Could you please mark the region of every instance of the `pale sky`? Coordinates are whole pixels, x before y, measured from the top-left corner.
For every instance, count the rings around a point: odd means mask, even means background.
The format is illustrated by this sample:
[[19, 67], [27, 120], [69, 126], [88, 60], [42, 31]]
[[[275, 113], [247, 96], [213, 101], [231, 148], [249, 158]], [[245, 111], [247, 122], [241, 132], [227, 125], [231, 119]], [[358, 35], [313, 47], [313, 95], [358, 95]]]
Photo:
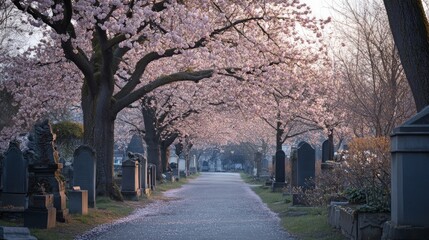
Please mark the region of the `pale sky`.
[[305, 3], [311, 7], [313, 13], [316, 17], [323, 18], [327, 18], [327, 17], [331, 16], [330, 9], [329, 5], [334, 1], [330, 0], [301, 0], [302, 3]]

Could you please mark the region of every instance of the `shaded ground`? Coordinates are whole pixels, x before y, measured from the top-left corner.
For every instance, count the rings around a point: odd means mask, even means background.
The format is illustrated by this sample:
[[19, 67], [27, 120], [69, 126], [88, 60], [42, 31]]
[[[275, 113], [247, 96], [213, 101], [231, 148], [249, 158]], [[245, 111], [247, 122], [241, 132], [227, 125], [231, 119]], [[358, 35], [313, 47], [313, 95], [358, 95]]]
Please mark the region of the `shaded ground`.
[[181, 240], [196, 239], [259, 239], [263, 240], [280, 239], [292, 239], [289, 234], [283, 231], [280, 226], [279, 218], [264, 205], [256, 194], [243, 182], [238, 174], [232, 173], [203, 173], [198, 179], [193, 180], [182, 188], [165, 192], [166, 197], [171, 197], [172, 201], [158, 201], [138, 210], [133, 214], [112, 224], [103, 225], [77, 238], [80, 239], [167, 239]]

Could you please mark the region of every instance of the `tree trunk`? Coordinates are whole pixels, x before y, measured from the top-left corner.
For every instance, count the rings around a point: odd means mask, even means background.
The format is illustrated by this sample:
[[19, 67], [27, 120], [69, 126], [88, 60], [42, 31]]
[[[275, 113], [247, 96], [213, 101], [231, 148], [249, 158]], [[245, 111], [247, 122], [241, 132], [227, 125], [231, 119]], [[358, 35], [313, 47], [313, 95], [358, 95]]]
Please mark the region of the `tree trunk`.
[[147, 145], [147, 154], [148, 162], [156, 165], [157, 173], [157, 179], [160, 180], [162, 172], [161, 154], [160, 147], [160, 140], [159, 135], [156, 128], [156, 121], [155, 110], [149, 107], [143, 106], [141, 110], [142, 111], [145, 129], [145, 134], [144, 139]]
[[115, 116], [112, 116], [110, 108], [110, 90], [106, 87], [100, 87], [98, 94], [94, 95], [90, 93], [84, 85], [82, 92], [82, 104], [84, 124], [84, 144], [87, 144], [94, 148], [96, 152], [97, 164], [96, 189], [97, 195], [109, 196], [115, 199], [122, 200], [122, 198], [114, 181], [113, 175], [114, 127]]
[[162, 144], [161, 145], [161, 149], [160, 147], [161, 153], [162, 170], [162, 172], [167, 172], [168, 164], [169, 166], [169, 161], [170, 153], [169, 146], [167, 146], [167, 147]]
[[404, 70], [411, 88], [416, 105], [417, 111], [422, 110], [425, 106], [429, 105], [429, 46], [428, 35], [429, 37], [429, 26], [425, 14], [423, 6], [421, 1], [388, 0], [384, 0], [384, 4], [386, 8], [390, 26], [399, 54]]
[[284, 131], [281, 127], [281, 122], [279, 121], [277, 122], [276, 131], [276, 151], [282, 150], [282, 143], [283, 145], [282, 137], [284, 133]]

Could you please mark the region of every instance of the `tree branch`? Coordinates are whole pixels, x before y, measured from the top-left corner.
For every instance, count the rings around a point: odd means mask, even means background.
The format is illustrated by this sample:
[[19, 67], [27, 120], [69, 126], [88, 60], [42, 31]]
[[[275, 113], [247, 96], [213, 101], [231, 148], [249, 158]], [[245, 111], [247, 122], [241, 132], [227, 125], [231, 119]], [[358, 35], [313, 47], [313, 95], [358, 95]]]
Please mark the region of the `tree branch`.
[[195, 72], [182, 72], [174, 73], [170, 75], [160, 77], [126, 96], [126, 97], [119, 99], [113, 106], [112, 108], [114, 115], [130, 104], [136, 101], [143, 96], [148, 93], [157, 88], [174, 82], [185, 81], [191, 81], [198, 82], [203, 79], [212, 77], [214, 70], [202, 70]]

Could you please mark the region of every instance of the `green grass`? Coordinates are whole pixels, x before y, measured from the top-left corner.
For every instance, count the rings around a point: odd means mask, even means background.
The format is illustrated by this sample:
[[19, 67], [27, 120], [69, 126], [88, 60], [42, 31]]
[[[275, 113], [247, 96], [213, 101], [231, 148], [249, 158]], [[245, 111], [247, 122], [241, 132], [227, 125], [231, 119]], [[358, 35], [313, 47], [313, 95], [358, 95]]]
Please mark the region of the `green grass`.
[[[281, 220], [282, 225], [286, 231], [299, 238], [305, 240], [319, 239], [324, 240], [341, 240], [346, 239], [340, 233], [328, 225], [327, 218], [327, 208], [319, 207], [308, 207], [292, 206], [291, 201], [291, 195], [283, 196], [283, 194], [278, 192], [272, 192], [270, 187], [262, 186], [253, 186], [252, 189], [273, 212], [277, 213]], [[248, 183], [254, 184], [251, 177], [242, 174], [243, 180]]]
[[[139, 201], [130, 201], [118, 202], [106, 197], [97, 197], [96, 204], [97, 208], [95, 209], [90, 208], [88, 215], [83, 215], [71, 214], [69, 223], [63, 223], [57, 222], [56, 227], [49, 229], [30, 229], [32, 235], [33, 235], [40, 240], [72, 240], [78, 235], [83, 233], [101, 224], [112, 222], [128, 215], [135, 209], [143, 207], [155, 200], [167, 200], [162, 197], [161, 192], [180, 187], [191, 179], [198, 177], [198, 175], [193, 175], [187, 178], [182, 178], [179, 182], [158, 184], [155, 192], [153, 192], [151, 196], [141, 198]], [[23, 226], [23, 218], [10, 219], [2, 218], [0, 221], [0, 226]]]

